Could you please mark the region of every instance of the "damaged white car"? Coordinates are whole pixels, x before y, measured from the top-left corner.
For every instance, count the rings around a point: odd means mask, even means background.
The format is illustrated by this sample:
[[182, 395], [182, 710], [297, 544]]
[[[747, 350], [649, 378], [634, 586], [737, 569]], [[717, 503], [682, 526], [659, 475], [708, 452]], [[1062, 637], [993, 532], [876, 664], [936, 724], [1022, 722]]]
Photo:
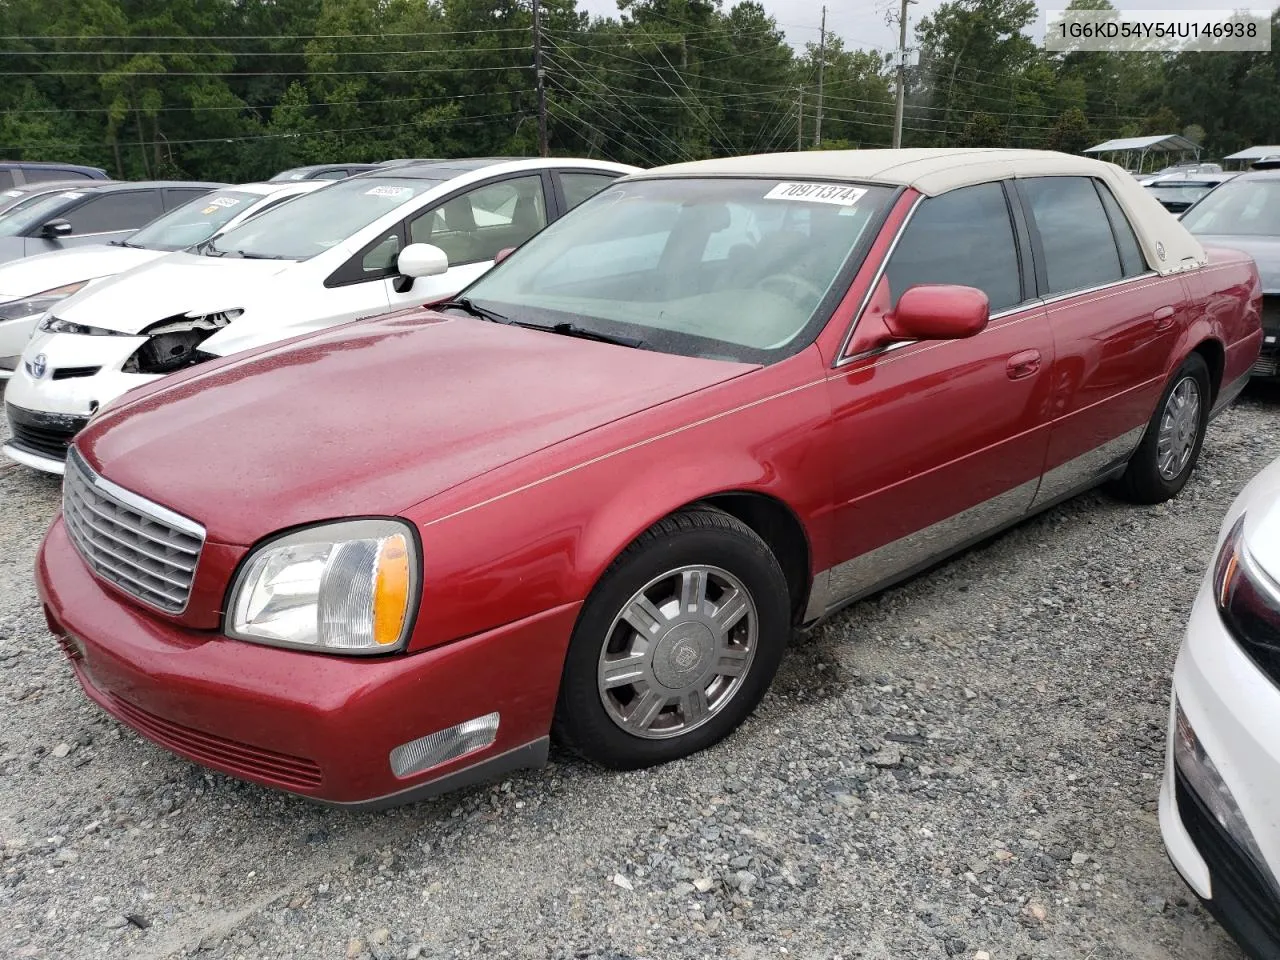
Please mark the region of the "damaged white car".
[[601, 161], [555, 158], [453, 160], [389, 167], [333, 183], [201, 243], [91, 285], [52, 305], [25, 349], [4, 397], [11, 438], [2, 449], [11, 459], [37, 469], [61, 474], [68, 443], [101, 406], [136, 386], [199, 363], [344, 322], [445, 299], [483, 274], [503, 251], [518, 246], [544, 226], [635, 167]]
[[42, 316], [65, 299], [97, 281], [115, 275], [201, 242], [218, 232], [229, 229], [274, 206], [327, 185], [326, 180], [283, 183], [249, 183], [218, 190], [177, 207], [122, 240], [66, 248], [0, 265], [0, 381], [12, 377], [20, 356]]

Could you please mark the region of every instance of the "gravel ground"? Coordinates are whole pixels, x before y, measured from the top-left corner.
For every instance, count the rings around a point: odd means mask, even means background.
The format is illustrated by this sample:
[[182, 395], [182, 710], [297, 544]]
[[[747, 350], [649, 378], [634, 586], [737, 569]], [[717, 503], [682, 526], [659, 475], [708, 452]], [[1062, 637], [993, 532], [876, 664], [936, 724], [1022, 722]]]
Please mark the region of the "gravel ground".
[[770, 695], [745, 728], [716, 750], [663, 768], [630, 774], [605, 773], [559, 755], [547, 769], [390, 813], [358, 816], [335, 812], [206, 772], [141, 741], [86, 702], [44, 626], [30, 578], [34, 549], [59, 500], [58, 482], [7, 463], [0, 467], [0, 807], [0, 946], [13, 957], [399, 958], [403, 957], [674, 958], [696, 957], [895, 958], [1120, 958], [1196, 960], [1242, 956], [1185, 890], [1163, 853], [1156, 816], [1170, 673], [1188, 611], [1226, 506], [1247, 480], [1280, 452], [1280, 394], [1252, 391], [1212, 426], [1198, 473], [1178, 500], [1158, 508], [1134, 508], [1097, 494], [1084, 495], [796, 640]]

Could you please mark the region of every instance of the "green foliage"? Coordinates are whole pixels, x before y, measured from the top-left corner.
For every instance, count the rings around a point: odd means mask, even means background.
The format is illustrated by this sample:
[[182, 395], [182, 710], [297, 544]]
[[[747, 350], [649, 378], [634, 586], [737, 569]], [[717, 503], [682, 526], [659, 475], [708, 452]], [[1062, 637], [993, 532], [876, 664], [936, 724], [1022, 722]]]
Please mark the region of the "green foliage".
[[1079, 107], [1071, 107], [1060, 116], [1046, 138], [1044, 144], [1045, 149], [1055, 150], [1067, 153], [1080, 153], [1096, 142], [1084, 112]]
[[[529, 0], [49, 0], [6, 0], [0, 7], [0, 44], [8, 77], [0, 87], [0, 142], [7, 157], [93, 163], [123, 177], [189, 176], [234, 182], [262, 178], [295, 164], [396, 157], [536, 154], [537, 128]], [[834, 35], [796, 51], [758, 0], [620, 0], [618, 17], [591, 19], [574, 0], [540, 0], [550, 151], [651, 165], [703, 157], [778, 150], [884, 147], [891, 143], [896, 82], [886, 53], [855, 48]], [[1214, 156], [1275, 139], [1280, 125], [1280, 53], [1048, 54], [1027, 36], [1038, 14], [1034, 0], [950, 0], [914, 25], [920, 62], [908, 72], [904, 144], [1048, 147], [1073, 152], [1108, 137], [1184, 131]], [[1071, 7], [1107, 7], [1109, 0], [1073, 0]], [[823, 119], [818, 130], [819, 76]]]

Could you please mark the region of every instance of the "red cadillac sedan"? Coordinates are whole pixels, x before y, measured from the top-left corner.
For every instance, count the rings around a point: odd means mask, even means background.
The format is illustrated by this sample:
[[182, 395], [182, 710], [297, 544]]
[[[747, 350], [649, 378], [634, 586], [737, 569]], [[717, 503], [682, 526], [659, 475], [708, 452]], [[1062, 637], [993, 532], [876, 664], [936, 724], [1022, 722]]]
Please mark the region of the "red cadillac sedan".
[[129, 394], [96, 416], [68, 453], [63, 508], [39, 551], [37, 576], [48, 619], [87, 695], [114, 717], [177, 754], [226, 773], [330, 803], [367, 807], [403, 802], [544, 761], [551, 737], [606, 767], [634, 769], [712, 746], [740, 725], [768, 690], [791, 632], [1067, 497], [1104, 481], [1140, 504], [1176, 496], [1194, 467], [1208, 422], [1243, 386], [1261, 344], [1259, 275], [1245, 255], [1205, 250], [1127, 174], [1112, 165], [1051, 153], [989, 149], [787, 153], [684, 164], [626, 176], [545, 230], [449, 303], [352, 324], [192, 369]]

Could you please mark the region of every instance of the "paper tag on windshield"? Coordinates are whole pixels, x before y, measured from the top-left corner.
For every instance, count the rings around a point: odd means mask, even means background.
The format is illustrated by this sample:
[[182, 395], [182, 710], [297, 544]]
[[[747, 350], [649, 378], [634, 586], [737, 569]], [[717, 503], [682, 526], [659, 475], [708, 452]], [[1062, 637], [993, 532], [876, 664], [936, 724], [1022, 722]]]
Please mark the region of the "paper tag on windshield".
[[856, 187], [824, 183], [780, 183], [767, 193], [765, 199], [812, 202], [832, 204], [842, 206], [853, 206], [868, 191]]
[[228, 208], [234, 207], [240, 203], [239, 199], [228, 197], [216, 197], [209, 201], [211, 205], [215, 207]]
[[378, 186], [365, 191], [365, 194], [370, 196], [394, 198], [401, 197], [412, 194], [412, 188], [407, 187], [385, 186]]
[[61, 198], [70, 199], [78, 199], [86, 195], [82, 192], [73, 192], [65, 192], [61, 194]]

